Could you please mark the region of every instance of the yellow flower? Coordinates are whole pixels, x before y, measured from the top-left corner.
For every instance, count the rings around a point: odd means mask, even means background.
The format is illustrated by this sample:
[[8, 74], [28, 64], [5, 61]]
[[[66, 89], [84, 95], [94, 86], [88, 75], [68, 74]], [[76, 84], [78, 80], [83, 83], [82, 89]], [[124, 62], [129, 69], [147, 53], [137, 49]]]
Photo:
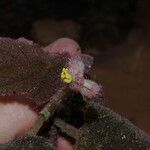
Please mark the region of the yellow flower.
[[61, 74], [61, 80], [62, 78], [64, 82], [67, 83], [71, 83], [73, 79], [71, 74], [69, 73], [67, 68], [63, 68]]

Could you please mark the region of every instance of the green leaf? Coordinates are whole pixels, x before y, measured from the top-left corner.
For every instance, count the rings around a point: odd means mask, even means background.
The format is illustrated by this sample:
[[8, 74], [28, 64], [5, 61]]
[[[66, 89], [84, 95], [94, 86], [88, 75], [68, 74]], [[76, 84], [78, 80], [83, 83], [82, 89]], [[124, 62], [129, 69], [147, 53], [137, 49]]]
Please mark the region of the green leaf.
[[82, 127], [78, 130], [79, 133], [75, 148], [77, 150], [106, 150], [148, 150], [150, 147], [150, 136], [135, 126], [130, 122], [126, 119], [105, 107], [99, 105], [95, 103], [91, 103], [87, 108], [86, 115], [86, 123], [84, 123]]

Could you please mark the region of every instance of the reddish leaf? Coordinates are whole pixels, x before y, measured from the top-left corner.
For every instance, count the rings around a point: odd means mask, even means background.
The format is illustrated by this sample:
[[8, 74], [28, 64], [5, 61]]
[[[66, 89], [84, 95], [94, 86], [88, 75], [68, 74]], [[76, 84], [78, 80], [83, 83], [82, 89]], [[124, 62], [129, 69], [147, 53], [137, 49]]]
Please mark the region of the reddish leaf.
[[7, 38], [0, 38], [0, 96], [24, 96], [30, 100], [31, 102], [35, 102], [37, 104], [42, 104], [50, 100], [52, 95], [54, 95], [63, 85], [60, 76], [62, 68], [66, 66], [68, 58], [67, 55], [61, 54], [63, 55], [51, 55], [45, 52], [37, 45], [25, 39], [20, 38], [22, 39], [15, 40]]

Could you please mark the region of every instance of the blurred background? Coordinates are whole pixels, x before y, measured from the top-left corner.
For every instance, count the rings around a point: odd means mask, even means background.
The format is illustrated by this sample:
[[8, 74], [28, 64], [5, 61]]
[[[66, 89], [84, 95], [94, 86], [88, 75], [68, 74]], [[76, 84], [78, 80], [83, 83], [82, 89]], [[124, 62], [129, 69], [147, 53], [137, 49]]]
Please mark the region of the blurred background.
[[91, 72], [97, 80], [98, 79], [104, 87], [105, 95], [110, 107], [115, 111], [126, 117], [136, 125], [146, 131], [150, 133], [150, 65], [150, 1], [148, 0], [64, 0], [7, 0], [0, 0], [0, 36], [5, 36], [14, 38], [25, 37], [38, 43], [42, 46], [44, 46], [62, 37], [69, 37], [79, 42], [84, 52], [90, 54], [95, 57], [95, 65]]

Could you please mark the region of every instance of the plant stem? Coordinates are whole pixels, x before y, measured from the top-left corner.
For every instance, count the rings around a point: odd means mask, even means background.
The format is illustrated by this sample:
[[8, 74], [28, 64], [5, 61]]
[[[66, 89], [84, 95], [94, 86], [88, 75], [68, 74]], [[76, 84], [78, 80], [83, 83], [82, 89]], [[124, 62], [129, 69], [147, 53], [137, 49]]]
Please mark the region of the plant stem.
[[37, 134], [42, 126], [43, 126], [43, 123], [48, 120], [48, 119], [53, 117], [56, 111], [59, 111], [61, 107], [61, 102], [65, 96], [66, 98], [68, 93], [66, 90], [62, 89], [60, 89], [51, 99], [45, 107], [44, 107], [40, 113], [39, 117], [32, 128], [30, 130], [27, 134], [31, 136], [37, 135]]

